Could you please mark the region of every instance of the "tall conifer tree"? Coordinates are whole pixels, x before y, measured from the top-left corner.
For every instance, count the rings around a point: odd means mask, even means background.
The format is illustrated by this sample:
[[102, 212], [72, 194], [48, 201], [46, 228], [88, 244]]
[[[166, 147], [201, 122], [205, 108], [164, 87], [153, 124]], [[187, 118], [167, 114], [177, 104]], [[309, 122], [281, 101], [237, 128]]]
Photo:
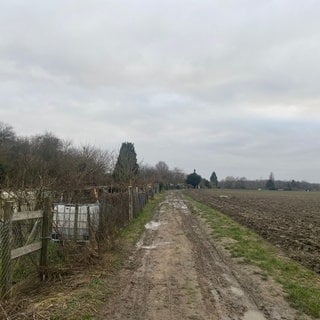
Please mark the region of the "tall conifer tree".
[[137, 162], [137, 156], [135, 151], [134, 144], [129, 142], [124, 142], [122, 144], [113, 174], [113, 176], [116, 182], [124, 184], [129, 184], [134, 181], [139, 169], [139, 166]]

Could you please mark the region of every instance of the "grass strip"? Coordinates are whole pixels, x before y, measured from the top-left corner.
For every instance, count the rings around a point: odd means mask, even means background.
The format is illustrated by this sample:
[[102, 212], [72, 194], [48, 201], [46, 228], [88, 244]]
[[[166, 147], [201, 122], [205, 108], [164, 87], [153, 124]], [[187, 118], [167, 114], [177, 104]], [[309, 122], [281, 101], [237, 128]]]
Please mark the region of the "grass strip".
[[97, 267], [93, 266], [92, 269], [92, 276], [88, 281], [70, 295], [66, 301], [56, 300], [61, 303], [59, 305], [55, 304], [53, 311], [50, 316], [50, 320], [64, 319], [73, 320], [71, 319], [91, 320], [95, 319], [95, 315], [100, 308], [102, 307], [107, 296], [113, 292], [112, 284], [107, 280], [111, 277], [117, 277], [117, 271], [121, 268], [128, 257], [128, 251], [132, 250], [132, 246], [136, 243], [144, 230], [145, 224], [151, 220], [154, 215], [157, 205], [162, 202], [165, 196], [165, 192], [157, 195], [153, 199], [148, 202], [137, 218], [131, 221], [128, 226], [120, 230], [117, 235], [117, 243], [116, 247], [113, 251], [108, 253], [108, 260], [110, 263], [108, 275]]
[[154, 214], [155, 209], [157, 205], [163, 201], [165, 197], [165, 193], [161, 193], [156, 195], [155, 195], [154, 199], [149, 201], [136, 219], [132, 220], [126, 228], [120, 230], [118, 234], [119, 238], [123, 240], [128, 241], [132, 244], [135, 244], [138, 240], [141, 234], [144, 229], [145, 224], [151, 220]]
[[229, 251], [233, 257], [243, 258], [243, 262], [260, 267], [265, 272], [281, 284], [291, 305], [298, 310], [317, 318], [320, 317], [320, 276], [289, 258], [279, 255], [278, 249], [247, 228], [237, 223], [232, 219], [216, 210], [196, 201], [188, 196], [184, 196], [189, 200], [190, 208], [194, 213], [204, 217], [212, 229], [214, 237], [220, 239], [226, 238], [233, 239], [232, 243], [228, 242], [223, 246]]

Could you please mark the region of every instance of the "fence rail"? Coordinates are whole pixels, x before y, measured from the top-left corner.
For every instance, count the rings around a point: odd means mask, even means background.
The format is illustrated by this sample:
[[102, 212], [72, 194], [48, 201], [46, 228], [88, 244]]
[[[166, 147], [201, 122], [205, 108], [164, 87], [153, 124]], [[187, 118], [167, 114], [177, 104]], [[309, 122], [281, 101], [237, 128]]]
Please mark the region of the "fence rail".
[[[1, 253], [0, 266], [0, 272], [1, 290], [0, 294], [2, 298], [6, 298], [11, 295], [12, 273], [12, 260], [16, 259], [23, 256], [40, 250], [40, 258], [39, 265], [40, 275], [43, 280], [45, 278], [48, 258], [47, 259], [48, 247], [48, 242], [51, 237], [51, 225], [50, 221], [51, 215], [51, 207], [50, 200], [46, 198], [44, 209], [36, 211], [13, 212], [13, 202], [7, 200], [4, 205], [4, 210], [3, 219], [0, 223], [0, 249]], [[34, 220], [24, 228], [21, 223], [21, 221]], [[41, 227], [41, 237], [37, 236], [39, 232], [39, 224]], [[36, 242], [34, 238], [38, 238]], [[41, 225], [38, 221], [41, 220]], [[14, 229], [14, 224], [17, 227]]]
[[39, 211], [31, 211], [17, 212], [13, 214], [12, 218], [12, 222], [17, 221], [27, 220], [31, 219], [42, 218], [43, 216], [43, 211], [41, 210], [37, 210]]

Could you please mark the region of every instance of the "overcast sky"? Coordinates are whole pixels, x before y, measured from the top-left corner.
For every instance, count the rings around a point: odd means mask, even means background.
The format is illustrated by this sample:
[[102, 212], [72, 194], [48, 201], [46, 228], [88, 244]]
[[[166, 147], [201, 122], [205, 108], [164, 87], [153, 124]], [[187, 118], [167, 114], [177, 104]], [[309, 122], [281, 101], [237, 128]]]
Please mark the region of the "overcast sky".
[[189, 173], [195, 168], [202, 176], [208, 178], [214, 169], [220, 179], [230, 175], [252, 179], [267, 178], [272, 170], [276, 179], [294, 179], [320, 183], [320, 0], [207, 0], [163, 0], [159, 1], [109, 0], [58, 0], [36, 1], [0, 0], [0, 121], [10, 124], [19, 135], [32, 135], [49, 131], [64, 139], [71, 139], [76, 145], [90, 143], [108, 150], [118, 150], [123, 141], [134, 142], [139, 161], [153, 165], [163, 159], [171, 168], [178, 167]]

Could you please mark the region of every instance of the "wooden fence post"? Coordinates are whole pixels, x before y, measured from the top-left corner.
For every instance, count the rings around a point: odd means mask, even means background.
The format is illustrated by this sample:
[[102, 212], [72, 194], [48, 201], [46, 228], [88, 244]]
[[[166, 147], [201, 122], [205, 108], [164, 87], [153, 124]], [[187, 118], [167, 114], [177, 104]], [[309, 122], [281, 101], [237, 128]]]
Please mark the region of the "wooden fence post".
[[74, 241], [76, 242], [78, 239], [78, 223], [79, 207], [77, 203], [75, 206], [74, 226]]
[[45, 198], [44, 205], [43, 215], [42, 234], [42, 246], [40, 256], [40, 279], [43, 281], [47, 278], [48, 274], [48, 250], [49, 242], [51, 238], [52, 226], [52, 221], [51, 202], [49, 198]]
[[100, 203], [99, 206], [99, 212], [98, 229], [98, 233], [96, 237], [97, 242], [98, 246], [98, 256], [100, 257], [103, 251], [103, 244], [104, 240], [106, 237], [106, 216], [107, 212], [106, 207], [106, 198], [104, 197]]
[[129, 220], [130, 222], [133, 218], [133, 191], [132, 186], [130, 186], [128, 187], [129, 201]]
[[0, 242], [1, 246], [1, 276], [0, 280], [1, 286], [1, 298], [9, 298], [11, 294], [11, 249], [12, 227], [12, 218], [13, 210], [12, 203], [6, 200], [4, 208], [4, 219], [0, 233], [1, 238]]
[[87, 219], [88, 235], [88, 239], [90, 243], [92, 240], [92, 236], [91, 223], [90, 208], [91, 207], [87, 206]]

